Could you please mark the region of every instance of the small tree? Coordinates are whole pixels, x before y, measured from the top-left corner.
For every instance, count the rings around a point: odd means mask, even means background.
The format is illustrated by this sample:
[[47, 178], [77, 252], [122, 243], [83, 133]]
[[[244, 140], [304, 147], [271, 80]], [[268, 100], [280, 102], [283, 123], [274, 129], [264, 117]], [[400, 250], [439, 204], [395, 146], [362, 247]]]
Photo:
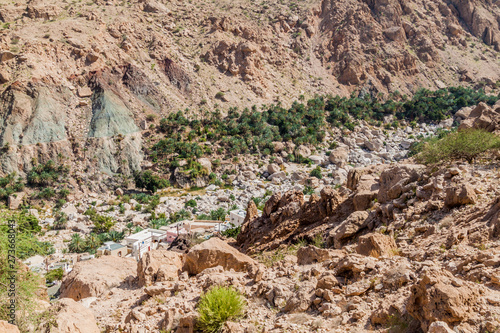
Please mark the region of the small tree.
[[168, 180], [161, 178], [157, 175], [148, 170], [149, 171], [140, 172], [136, 173], [134, 177], [136, 187], [138, 188], [145, 189], [153, 193], [160, 189], [166, 188], [170, 185]]
[[100, 215], [97, 214], [91, 218], [94, 224], [94, 232], [99, 234], [100, 233], [108, 233], [114, 225], [115, 223], [112, 218], [112, 217]]
[[417, 155], [417, 161], [427, 164], [431, 164], [449, 160], [453, 160], [464, 159], [471, 163], [475, 161], [479, 155], [489, 150], [500, 148], [500, 138], [492, 133], [483, 130], [475, 129], [471, 129], [450, 133], [440, 139], [435, 138], [423, 145], [421, 153]]

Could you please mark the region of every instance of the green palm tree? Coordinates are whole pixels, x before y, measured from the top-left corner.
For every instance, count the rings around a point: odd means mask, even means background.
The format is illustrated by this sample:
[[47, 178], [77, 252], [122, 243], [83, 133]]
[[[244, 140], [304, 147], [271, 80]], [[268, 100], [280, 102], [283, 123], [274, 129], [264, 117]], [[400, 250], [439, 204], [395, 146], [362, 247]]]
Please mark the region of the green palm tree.
[[129, 222], [126, 226], [127, 231], [128, 229], [128, 234], [130, 235], [134, 226], [135, 225], [131, 222]]
[[88, 248], [96, 249], [97, 248], [101, 245], [102, 245], [102, 241], [99, 238], [95, 233], [92, 233], [87, 236], [85, 241], [86, 243]]
[[70, 252], [79, 253], [84, 252], [86, 248], [86, 245], [84, 239], [82, 239], [80, 235], [75, 233], [75, 234], [72, 235], [72, 238], [68, 246], [68, 248]]

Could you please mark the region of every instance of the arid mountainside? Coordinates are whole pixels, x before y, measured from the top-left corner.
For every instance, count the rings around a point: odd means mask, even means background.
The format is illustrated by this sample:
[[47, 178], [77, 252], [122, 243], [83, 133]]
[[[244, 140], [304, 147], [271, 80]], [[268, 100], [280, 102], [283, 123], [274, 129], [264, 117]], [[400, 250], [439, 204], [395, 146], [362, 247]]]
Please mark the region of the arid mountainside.
[[500, 73], [498, 64], [499, 32], [499, 7], [491, 1], [463, 1], [420, 0], [275, 2], [229, 1], [112, 1], [74, 2], [33, 0], [1, 4], [0, 67], [1, 92], [0, 103], [0, 174], [27, 172], [38, 161], [64, 159], [72, 168], [72, 177], [88, 180], [92, 172], [121, 173], [126, 175], [141, 168], [143, 161], [143, 145], [149, 140], [142, 135], [153, 122], [153, 118], [188, 108], [187, 115], [200, 114], [219, 105], [225, 113], [230, 105], [244, 107], [278, 100], [288, 104], [302, 95], [327, 94], [349, 95], [353, 90], [374, 95], [399, 91], [411, 95], [420, 87], [433, 88], [463, 84], [489, 89], [497, 83]]
[[[237, 241], [251, 257], [241, 253], [231, 246], [234, 242], [214, 237], [185, 251], [174, 252], [165, 247], [145, 254], [134, 271], [129, 259], [110, 256], [78, 263], [62, 282], [63, 298], [51, 306], [52, 321], [64, 323], [57, 332], [70, 332], [64, 328], [72, 326], [86, 333], [84, 323], [111, 332], [195, 332], [200, 318], [199, 301], [204, 292], [216, 286], [232, 286], [246, 298], [246, 315], [235, 322], [226, 322], [222, 332], [387, 332], [474, 333], [497, 332], [500, 327], [499, 257], [500, 213], [500, 191], [497, 164], [482, 167], [460, 164], [432, 169], [416, 164], [404, 164], [354, 169], [349, 176], [347, 186], [339, 189], [324, 188], [320, 198], [314, 195], [305, 204], [302, 194], [294, 192], [273, 195], [267, 202], [263, 217], [257, 218], [251, 213], [256, 209], [252, 201], [249, 207], [249, 216]], [[45, 331], [51, 323], [42, 321], [38, 330]], [[122, 265], [124, 270], [113, 269]], [[74, 312], [80, 316], [67, 316]]]

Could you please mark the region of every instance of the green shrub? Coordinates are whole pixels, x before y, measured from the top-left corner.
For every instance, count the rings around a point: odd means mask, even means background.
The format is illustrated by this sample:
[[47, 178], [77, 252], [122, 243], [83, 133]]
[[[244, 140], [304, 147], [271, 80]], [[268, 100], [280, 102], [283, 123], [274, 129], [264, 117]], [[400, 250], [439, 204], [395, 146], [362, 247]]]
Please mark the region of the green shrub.
[[322, 179], [322, 176], [321, 169], [318, 165], [316, 168], [311, 171], [310, 176], [315, 177], [319, 179]]
[[185, 207], [187, 208], [188, 207], [193, 207], [191, 208], [197, 207], [197, 203], [196, 200], [192, 199], [190, 200], [185, 203]]
[[160, 189], [166, 188], [166, 187], [170, 186], [169, 181], [161, 178], [157, 175], [148, 170], [148, 171], [139, 172], [134, 175], [135, 184], [137, 188], [145, 189], [153, 193]]
[[303, 194], [306, 195], [312, 195], [314, 192], [314, 188], [313, 188], [310, 186], [308, 186], [306, 185], [303, 190]]
[[62, 165], [57, 165], [51, 160], [50, 160], [44, 164], [40, 164], [30, 170], [27, 175], [28, 185], [33, 186], [46, 186], [51, 185], [57, 182], [60, 182], [65, 179], [69, 172], [69, 167]]
[[51, 283], [54, 281], [59, 281], [62, 279], [64, 272], [62, 268], [58, 268], [48, 272], [45, 276], [46, 281], [47, 283]]
[[95, 216], [91, 217], [92, 222], [94, 223], [94, 227], [93, 232], [98, 233], [105, 233], [109, 232], [112, 227], [113, 227], [115, 223], [112, 217], [96, 214]]
[[202, 332], [209, 333], [214, 333], [219, 332], [225, 322], [237, 320], [243, 316], [245, 312], [246, 303], [244, 297], [237, 291], [231, 287], [216, 286], [200, 297], [200, 300], [197, 307], [200, 315], [198, 319], [197, 326]]
[[10, 174], [3, 178], [0, 177], [0, 200], [7, 200], [9, 196], [16, 192], [20, 192], [24, 189], [25, 185], [21, 177], [16, 177], [16, 173], [15, 172]]
[[500, 148], [500, 138], [492, 133], [482, 130], [472, 129], [462, 131], [452, 132], [441, 138], [434, 138], [430, 140], [423, 145], [422, 150], [416, 157], [417, 161], [426, 164], [431, 164], [445, 161], [465, 159], [472, 164], [479, 155], [487, 151]]
[[241, 226], [237, 226], [239, 227], [234, 227], [221, 232], [222, 235], [226, 237], [230, 237], [236, 239], [239, 234], [241, 231]]

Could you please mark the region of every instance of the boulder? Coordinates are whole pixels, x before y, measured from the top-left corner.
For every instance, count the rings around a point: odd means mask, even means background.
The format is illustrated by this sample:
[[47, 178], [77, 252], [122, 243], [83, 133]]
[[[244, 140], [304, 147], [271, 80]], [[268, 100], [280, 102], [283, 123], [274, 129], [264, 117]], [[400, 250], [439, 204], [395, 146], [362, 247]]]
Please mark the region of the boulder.
[[303, 145], [301, 145], [296, 148], [296, 153], [300, 155], [305, 158], [309, 157], [311, 154], [311, 150], [307, 147]]
[[364, 190], [356, 193], [353, 197], [353, 201], [354, 207], [356, 211], [362, 211], [366, 210], [372, 206], [372, 203], [377, 196], [377, 191], [375, 191]]
[[425, 172], [425, 166], [421, 165], [403, 164], [394, 167], [385, 169], [380, 176], [380, 187], [377, 198], [380, 203], [384, 203], [397, 198], [403, 193], [411, 189], [406, 186], [409, 184], [415, 182], [422, 177]]
[[331, 257], [330, 251], [328, 249], [324, 249], [311, 245], [302, 247], [298, 250], [297, 255], [297, 261], [299, 265], [306, 265], [314, 263], [320, 263], [329, 260]]
[[10, 76], [9, 72], [4, 69], [1, 69], [0, 72], [0, 84], [6, 83], [7, 82], [11, 80], [11, 76]]
[[474, 316], [478, 316], [474, 308], [478, 301], [480, 295], [479, 288], [473, 282], [464, 281], [454, 277], [450, 272], [443, 270], [430, 270], [425, 272], [421, 280], [411, 288], [411, 294], [406, 309], [410, 315], [420, 321], [422, 330], [425, 332], [429, 329], [430, 324], [436, 321], [442, 321], [449, 325], [454, 326]]
[[89, 87], [85, 86], [86, 87], [79, 87], [77, 91], [77, 93], [80, 98], [84, 98], [89, 97], [92, 95], [92, 91]]
[[76, 301], [89, 297], [98, 297], [111, 288], [117, 287], [135, 278], [137, 271], [137, 262], [131, 258], [124, 258], [112, 256], [104, 256], [99, 258], [85, 261], [81, 261], [76, 264], [73, 269], [64, 279], [60, 287], [61, 298], [71, 298]]
[[137, 274], [139, 286], [147, 286], [158, 282], [176, 280], [183, 267], [183, 260], [184, 254], [163, 249], [158, 249], [158, 250], [147, 252], [143, 255], [137, 266]]
[[270, 175], [272, 175], [277, 172], [281, 171], [280, 167], [276, 164], [273, 163], [268, 165], [267, 170]]
[[6, 321], [2, 320], [0, 320], [0, 332], [7, 333], [20, 333], [20, 332], [17, 326], [11, 324]]
[[315, 297], [315, 288], [311, 285], [305, 284], [300, 286], [293, 296], [287, 300], [284, 308], [284, 312], [293, 313], [299, 313], [307, 311], [312, 304]]
[[446, 190], [445, 205], [449, 207], [454, 207], [469, 204], [475, 204], [477, 200], [476, 194], [473, 188], [468, 184], [464, 184], [458, 187], [448, 187]]
[[387, 257], [393, 256], [397, 251], [397, 247], [395, 242], [393, 238], [389, 236], [378, 233], [372, 233], [359, 237], [356, 252], [363, 255], [378, 258], [382, 256]]
[[324, 289], [329, 290], [339, 285], [339, 281], [335, 275], [332, 271], [326, 271], [319, 276], [318, 281], [316, 287], [318, 289]]
[[378, 139], [374, 139], [372, 140], [366, 140], [364, 143], [365, 147], [371, 151], [377, 152], [381, 150], [383, 148], [384, 144], [382, 140]]
[[15, 58], [16, 55], [13, 53], [9, 51], [5, 51], [0, 53], [0, 63], [7, 61], [11, 59]]
[[99, 333], [101, 332], [97, 325], [95, 318], [92, 311], [70, 298], [62, 298], [52, 306], [51, 312], [54, 314], [50, 321], [42, 322], [38, 328], [37, 332], [66, 333]]
[[334, 150], [330, 153], [329, 160], [331, 163], [336, 165], [340, 167], [343, 167], [346, 163], [348, 159], [348, 152], [347, 148], [339, 147]]
[[222, 240], [214, 237], [206, 241], [193, 247], [187, 254], [185, 260], [183, 270], [193, 275], [201, 273], [204, 269], [221, 266], [226, 270], [232, 269], [239, 272], [246, 272], [252, 269], [252, 266], [256, 266], [257, 264], [253, 259], [235, 249]]

